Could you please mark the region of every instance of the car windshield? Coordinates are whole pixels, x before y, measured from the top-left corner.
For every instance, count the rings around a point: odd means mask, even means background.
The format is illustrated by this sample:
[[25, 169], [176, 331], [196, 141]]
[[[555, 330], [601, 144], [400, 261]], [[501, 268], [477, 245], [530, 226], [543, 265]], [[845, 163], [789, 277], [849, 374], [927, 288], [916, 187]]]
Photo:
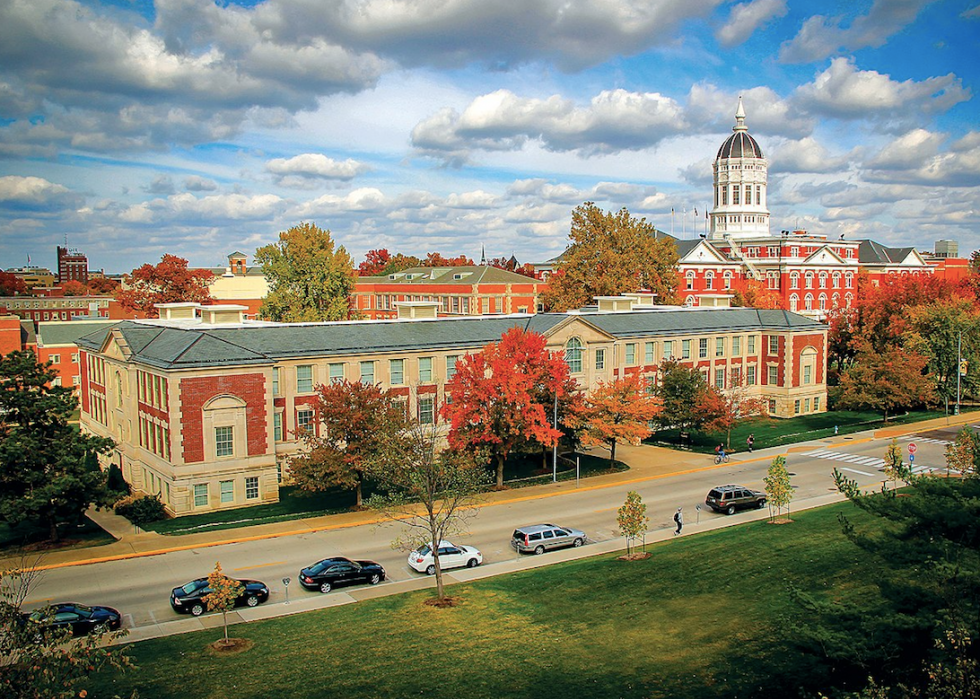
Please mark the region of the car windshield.
[[715, 498], [721, 498], [722, 495], [720, 491], [716, 489], [713, 489], [709, 491], [708, 497]]
[[430, 555], [431, 549], [429, 545], [423, 545], [415, 551], [422, 556]]
[[93, 615], [93, 611], [91, 608], [84, 605], [75, 605], [74, 610], [80, 617], [84, 618], [88, 618]]
[[318, 574], [324, 571], [328, 566], [333, 564], [333, 560], [326, 560], [315, 563], [314, 565], [310, 566], [309, 571], [313, 574]]
[[185, 594], [191, 594], [206, 584], [206, 580], [196, 580], [186, 584], [181, 588]]

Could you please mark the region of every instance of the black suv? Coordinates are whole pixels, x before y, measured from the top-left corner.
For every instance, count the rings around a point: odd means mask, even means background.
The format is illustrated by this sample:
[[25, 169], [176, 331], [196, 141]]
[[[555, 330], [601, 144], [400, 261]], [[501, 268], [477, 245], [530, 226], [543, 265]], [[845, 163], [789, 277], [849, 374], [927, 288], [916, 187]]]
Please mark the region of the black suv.
[[723, 512], [729, 515], [734, 514], [737, 509], [762, 508], [766, 506], [766, 496], [764, 492], [754, 490], [738, 485], [725, 485], [712, 488], [707, 495], [705, 502], [707, 506], [718, 512]]

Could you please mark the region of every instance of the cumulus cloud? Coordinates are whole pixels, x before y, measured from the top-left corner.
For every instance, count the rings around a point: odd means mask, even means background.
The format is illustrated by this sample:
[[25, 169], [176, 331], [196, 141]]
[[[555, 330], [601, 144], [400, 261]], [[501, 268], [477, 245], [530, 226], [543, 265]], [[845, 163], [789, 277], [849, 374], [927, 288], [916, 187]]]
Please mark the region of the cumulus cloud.
[[751, 133], [760, 133], [798, 138], [811, 134], [815, 126], [815, 119], [797, 108], [788, 100], [782, 97], [770, 88], [762, 86], [749, 88], [739, 92], [724, 91], [709, 83], [698, 83], [691, 86], [685, 111], [688, 123], [698, 125], [703, 131], [722, 131], [733, 127], [738, 97], [742, 97], [747, 118], [746, 123]]
[[716, 31], [715, 36], [724, 47], [731, 47], [743, 43], [758, 29], [764, 26], [774, 19], [786, 16], [787, 10], [786, 0], [752, 0], [751, 2], [743, 3], [734, 6], [726, 23]]
[[830, 173], [845, 170], [854, 155], [850, 153], [834, 156], [821, 144], [812, 137], [808, 137], [798, 140], [788, 140], [781, 143], [770, 155], [770, 172], [778, 174], [795, 173]]
[[121, 222], [131, 224], [156, 225], [172, 223], [183, 223], [197, 226], [217, 224], [232, 221], [271, 221], [284, 207], [284, 200], [273, 194], [248, 195], [239, 193], [210, 195], [199, 198], [190, 193], [185, 192], [144, 202], [127, 207], [118, 213], [118, 218]]
[[438, 158], [455, 165], [466, 162], [473, 150], [518, 150], [531, 140], [539, 141], [546, 150], [564, 152], [573, 151], [586, 156], [647, 148], [687, 128], [680, 105], [675, 101], [657, 93], [637, 93], [619, 89], [599, 93], [584, 107], [576, 106], [573, 101], [554, 95], [545, 99], [520, 97], [508, 90], [500, 90], [478, 97], [460, 114], [446, 108], [415, 126], [412, 132], [412, 143], [419, 153]]
[[924, 129], [914, 129], [896, 139], [890, 144], [876, 153], [867, 161], [866, 166], [872, 169], [883, 170], [900, 170], [918, 167], [928, 158], [935, 156], [938, 152], [941, 145], [947, 138], [944, 134], [930, 132]]
[[880, 47], [893, 35], [911, 23], [922, 9], [936, 0], [875, 0], [867, 14], [855, 17], [846, 28], [842, 26], [845, 20], [843, 16], [831, 17], [818, 15], [807, 18], [796, 37], [782, 45], [780, 51], [780, 60], [789, 63], [807, 63], [821, 60], [843, 51], [854, 51], [868, 47]]
[[309, 185], [311, 181], [328, 180], [347, 182], [371, 169], [368, 165], [349, 158], [343, 161], [337, 161], [322, 154], [312, 153], [306, 153], [286, 159], [281, 158], [269, 160], [265, 165], [265, 170], [273, 174], [281, 185], [305, 187]]
[[210, 191], [214, 191], [218, 189], [218, 184], [213, 180], [196, 175], [192, 175], [185, 178], [184, 183], [184, 189], [191, 192]]
[[971, 97], [970, 89], [962, 87], [962, 81], [952, 74], [916, 81], [911, 79], [900, 82], [873, 70], [858, 70], [852, 59], [838, 58], [832, 61], [830, 67], [818, 74], [812, 82], [798, 87], [793, 100], [803, 107], [819, 114], [845, 119], [860, 118], [889, 117], [911, 111], [930, 113], [943, 112]]
[[0, 180], [0, 209], [17, 212], [28, 212], [47, 213], [74, 209], [81, 205], [83, 198], [65, 186], [37, 177], [3, 176]]
[[[950, 144], [946, 151], [928, 155], [937, 147], [934, 135], [913, 133], [902, 136], [879, 153], [876, 160], [872, 158], [863, 177], [870, 182], [897, 183], [957, 187], [980, 187], [980, 132], [974, 131]], [[902, 159], [901, 155], [889, 155], [893, 148], [897, 153], [904, 143], [913, 148], [918, 147], [924, 157]]]
[[170, 176], [161, 174], [154, 178], [148, 185], [143, 188], [148, 194], [168, 195], [176, 192], [173, 181]]

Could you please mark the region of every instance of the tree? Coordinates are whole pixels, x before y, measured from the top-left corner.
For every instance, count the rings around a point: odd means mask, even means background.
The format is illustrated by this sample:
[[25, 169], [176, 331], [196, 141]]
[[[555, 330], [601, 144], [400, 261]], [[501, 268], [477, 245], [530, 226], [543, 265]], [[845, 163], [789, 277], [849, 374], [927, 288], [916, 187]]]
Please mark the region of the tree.
[[677, 361], [672, 359], [664, 362], [660, 368], [660, 381], [654, 390], [654, 394], [661, 402], [661, 410], [658, 417], [659, 424], [666, 428], [672, 427], [682, 430], [699, 427], [704, 423], [704, 413], [697, 410], [697, 406], [702, 405], [702, 397], [708, 392], [708, 386], [700, 371], [695, 368], [682, 365]]
[[896, 481], [902, 478], [904, 472], [904, 468], [902, 451], [897, 442], [897, 438], [893, 438], [887, 448], [883, 461], [883, 472], [891, 479]]
[[85, 296], [90, 293], [89, 288], [81, 282], [76, 280], [70, 280], [62, 285], [62, 294], [67, 297]]
[[463, 255], [452, 258], [443, 257], [439, 252], [430, 252], [422, 262], [421, 266], [428, 267], [443, 267], [474, 266], [473, 260]]
[[[918, 305], [907, 309], [907, 328], [903, 337], [903, 346], [927, 358], [927, 373], [936, 390], [937, 395], [948, 405], [948, 401], [955, 401], [959, 392], [965, 395], [976, 395], [980, 386], [980, 374], [977, 370], [980, 365], [980, 311], [972, 301], [962, 299]], [[973, 370], [960, 375], [960, 358]]]
[[127, 649], [110, 645], [127, 635], [127, 631], [111, 631], [106, 628], [96, 629], [93, 633], [74, 639], [68, 631], [39, 633], [37, 627], [31, 622], [23, 623], [22, 607], [26, 599], [33, 596], [32, 591], [38, 581], [39, 572], [36, 563], [8, 570], [0, 570], [0, 695], [7, 699], [66, 699], [87, 696], [87, 680], [96, 673], [107, 669], [122, 670], [133, 668], [132, 660], [126, 653]]
[[445, 388], [452, 398], [441, 407], [442, 414], [451, 424], [448, 440], [454, 449], [489, 448], [496, 461], [496, 486], [502, 488], [505, 459], [514, 447], [523, 442], [534, 441], [548, 447], [555, 445], [562, 434], [552, 423], [551, 408], [555, 400], [561, 401], [574, 394], [574, 384], [570, 379], [567, 365], [561, 356], [548, 353], [544, 336], [515, 327], [507, 331], [499, 342], [487, 344], [479, 354], [466, 355], [457, 362], [455, 375]]
[[408, 425], [404, 409], [392, 393], [372, 384], [353, 383], [342, 381], [318, 386], [315, 408], [315, 423], [320, 430], [306, 430], [299, 434], [305, 445], [305, 452], [290, 459], [291, 477], [303, 490], [318, 491], [331, 487], [354, 488], [356, 495], [356, 507], [362, 507], [362, 488], [365, 477], [389, 441], [397, 437]]
[[649, 518], [646, 514], [647, 507], [640, 496], [636, 491], [629, 491], [626, 500], [617, 512], [617, 521], [622, 535], [626, 538], [627, 548], [627, 556], [631, 555], [632, 545], [636, 538], [643, 536], [648, 529]]
[[11, 296], [27, 294], [28, 290], [24, 281], [20, 278], [12, 274], [0, 270], [0, 296]]
[[244, 585], [240, 582], [224, 575], [220, 563], [216, 562], [215, 569], [208, 575], [208, 588], [210, 592], [202, 598], [210, 611], [221, 611], [224, 630], [224, 644], [229, 645], [227, 613], [233, 609], [237, 600], [244, 591]]
[[953, 442], [948, 443], [945, 448], [945, 456], [948, 468], [956, 472], [962, 476], [975, 478], [980, 477], [980, 434], [969, 427], [963, 427], [957, 434]]
[[767, 284], [759, 280], [748, 278], [741, 278], [733, 280], [732, 289], [734, 297], [732, 302], [733, 306], [775, 310], [782, 309], [783, 303], [778, 290], [768, 288]]
[[631, 374], [610, 383], [600, 381], [592, 393], [572, 410], [568, 424], [577, 430], [583, 444], [590, 446], [606, 445], [610, 446], [610, 466], [615, 466], [616, 442], [623, 441], [636, 446], [651, 433], [650, 424], [660, 410], [659, 400], [649, 393], [646, 388], [647, 381], [638, 374]]
[[356, 311], [352, 309], [350, 299], [356, 284], [351, 258], [343, 247], [335, 248], [330, 232], [309, 223], [303, 223], [279, 233], [279, 242], [259, 248], [256, 252], [255, 261], [261, 265], [269, 286], [269, 294], [265, 297], [260, 313], [264, 319], [283, 322], [312, 322], [346, 320], [356, 317]]
[[88, 287], [91, 293], [99, 295], [111, 295], [119, 289], [119, 282], [115, 279], [104, 277], [91, 277], [88, 281]]
[[695, 405], [695, 411], [706, 430], [726, 432], [726, 447], [730, 450], [732, 429], [744, 418], [767, 415], [767, 405], [764, 399], [750, 396], [749, 390], [740, 377], [729, 389], [723, 391], [713, 386], [708, 386], [698, 396]]
[[110, 452], [114, 445], [112, 439], [79, 433], [68, 421], [78, 404], [70, 388], [51, 385], [58, 374], [47, 364], [41, 365], [31, 351], [16, 351], [0, 357], [0, 519], [14, 525], [26, 521], [39, 521], [47, 525], [52, 542], [59, 540], [59, 525], [78, 522], [91, 504], [106, 505], [106, 476], [98, 467], [96, 456]]
[[656, 229], [644, 219], [636, 219], [624, 208], [615, 214], [604, 212], [590, 201], [573, 210], [570, 236], [571, 244], [561, 258], [547, 290], [541, 297], [546, 307], [558, 311], [577, 308], [592, 302], [594, 296], [613, 296], [645, 289], [655, 293], [662, 304], [676, 301], [678, 253], [672, 239], [657, 236]]
[[539, 279], [538, 275], [532, 264], [526, 263], [518, 266], [516, 258], [512, 257], [510, 259], [499, 257], [491, 259], [487, 263], [488, 266], [497, 268], [516, 273], [534, 279]]
[[206, 303], [211, 300], [209, 287], [215, 276], [210, 271], [200, 269], [194, 270], [188, 269], [188, 260], [166, 253], [157, 265], [144, 264], [124, 277], [123, 289], [117, 293], [116, 298], [125, 309], [138, 312], [148, 319], [160, 316], [155, 304], [186, 302]]
[[386, 274], [387, 265], [391, 263], [392, 258], [387, 249], [374, 249], [367, 252], [365, 256], [365, 260], [359, 264], [358, 269], [359, 276], [381, 276]]
[[421, 266], [422, 262], [418, 257], [405, 255], [401, 253], [396, 253], [390, 260], [384, 271], [384, 274], [392, 274], [407, 269]]
[[879, 352], [867, 345], [857, 356], [854, 364], [841, 375], [837, 404], [838, 408], [859, 410], [866, 409], [881, 411], [886, 421], [889, 414], [899, 408], [913, 407], [930, 403], [934, 397], [934, 391], [923, 375], [928, 360], [915, 352], [905, 351], [897, 347], [891, 347]]
[[785, 456], [780, 455], [773, 458], [764, 481], [770, 513], [770, 521], [775, 521], [776, 516], [780, 514], [784, 507], [789, 515], [789, 504], [793, 498], [794, 494], [790, 481], [790, 475], [786, 466]]
[[479, 495], [485, 484], [485, 471], [475, 464], [471, 454], [453, 450], [436, 453], [434, 429], [414, 422], [409, 428], [393, 439], [386, 441], [384, 452], [378, 459], [374, 471], [384, 494], [373, 495], [367, 502], [387, 519], [407, 527], [407, 535], [396, 542], [409, 549], [427, 543], [432, 547], [438, 602], [445, 602], [446, 598], [438, 549], [438, 543], [465, 530], [465, 525], [475, 513], [480, 500]]

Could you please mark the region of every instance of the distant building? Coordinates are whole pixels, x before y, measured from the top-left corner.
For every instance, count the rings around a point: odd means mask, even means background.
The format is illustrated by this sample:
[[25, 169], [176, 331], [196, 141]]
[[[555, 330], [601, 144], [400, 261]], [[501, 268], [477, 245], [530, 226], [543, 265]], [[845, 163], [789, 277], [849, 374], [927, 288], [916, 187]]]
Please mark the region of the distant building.
[[77, 281], [83, 284], [88, 284], [88, 261], [85, 255], [76, 250], [70, 250], [64, 247], [58, 246], [57, 251], [58, 273], [58, 284], [62, 285], [70, 281]]
[[937, 240], [934, 245], [934, 257], [941, 258], [958, 258], [958, 241], [950, 240]]
[[77, 392], [80, 385], [80, 368], [79, 351], [76, 341], [80, 338], [117, 321], [109, 319], [96, 320], [43, 322], [37, 324], [35, 353], [41, 363], [51, 361], [51, 368], [59, 373], [53, 385], [71, 387]]
[[75, 297], [55, 296], [16, 296], [12, 297], [0, 297], [0, 312], [7, 312], [37, 322], [60, 320], [65, 321], [81, 318], [110, 318], [114, 319], [133, 318], [133, 314], [124, 310], [113, 298], [105, 296], [79, 296]]
[[209, 293], [215, 302], [223, 304], [239, 304], [247, 307], [247, 316], [255, 318], [258, 314], [264, 299], [269, 294], [269, 286], [260, 266], [248, 267], [246, 254], [237, 251], [228, 255], [228, 266], [223, 268], [206, 268], [216, 276], [209, 287]]
[[15, 276], [21, 279], [29, 290], [36, 287], [50, 287], [56, 282], [56, 275], [46, 268], [27, 266], [29, 267], [13, 268], [7, 269], [6, 272]]

